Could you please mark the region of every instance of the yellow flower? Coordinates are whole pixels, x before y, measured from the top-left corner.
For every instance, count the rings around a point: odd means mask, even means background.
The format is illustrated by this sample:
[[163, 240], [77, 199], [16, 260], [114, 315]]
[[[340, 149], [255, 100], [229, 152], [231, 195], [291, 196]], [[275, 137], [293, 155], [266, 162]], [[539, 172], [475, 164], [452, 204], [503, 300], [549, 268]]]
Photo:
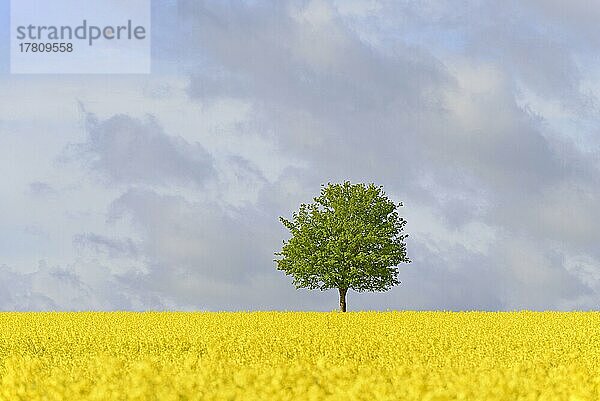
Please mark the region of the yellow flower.
[[349, 313], [277, 312], [204, 313], [128, 313], [124, 312], [86, 313], [0, 313], [0, 401], [109, 400], [316, 400], [372, 401], [383, 400], [549, 400], [582, 401], [600, 399], [600, 312], [510, 312], [506, 313], [388, 312]]

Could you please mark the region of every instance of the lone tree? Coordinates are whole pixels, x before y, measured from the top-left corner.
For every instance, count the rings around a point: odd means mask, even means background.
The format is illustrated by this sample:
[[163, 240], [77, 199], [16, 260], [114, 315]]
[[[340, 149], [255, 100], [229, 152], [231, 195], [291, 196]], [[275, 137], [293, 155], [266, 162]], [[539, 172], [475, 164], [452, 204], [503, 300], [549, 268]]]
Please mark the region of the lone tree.
[[339, 292], [340, 311], [346, 312], [346, 295], [349, 288], [358, 292], [371, 291], [385, 291], [398, 284], [398, 270], [396, 266], [403, 262], [410, 263], [406, 251], [405, 239], [408, 235], [402, 233], [406, 222], [397, 212], [402, 203], [396, 204], [386, 196], [381, 186], [358, 184], [352, 184], [347, 181], [342, 184], [329, 184], [321, 188], [320, 196], [314, 198], [314, 203], [301, 204], [299, 211], [294, 212], [291, 221], [280, 216], [280, 220], [291, 233], [291, 238], [283, 243], [282, 251], [274, 254], [281, 258], [276, 260], [278, 269], [293, 277], [296, 288], [303, 288], [324, 290], [337, 288]]

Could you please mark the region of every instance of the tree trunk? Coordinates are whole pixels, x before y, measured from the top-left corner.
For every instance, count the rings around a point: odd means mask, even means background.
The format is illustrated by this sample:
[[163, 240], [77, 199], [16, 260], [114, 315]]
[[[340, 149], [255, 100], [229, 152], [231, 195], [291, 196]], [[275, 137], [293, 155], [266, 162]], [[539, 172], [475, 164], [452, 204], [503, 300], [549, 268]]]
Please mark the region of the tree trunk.
[[339, 288], [339, 293], [340, 311], [342, 312], [346, 312], [346, 299], [347, 289], [343, 288]]

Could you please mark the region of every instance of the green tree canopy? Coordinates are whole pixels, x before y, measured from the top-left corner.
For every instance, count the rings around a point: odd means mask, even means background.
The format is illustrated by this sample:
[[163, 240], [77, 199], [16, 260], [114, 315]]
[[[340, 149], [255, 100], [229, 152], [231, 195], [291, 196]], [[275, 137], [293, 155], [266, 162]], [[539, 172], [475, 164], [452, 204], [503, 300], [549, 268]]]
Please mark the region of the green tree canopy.
[[322, 187], [320, 195], [311, 204], [301, 204], [299, 210], [293, 213], [291, 221], [280, 216], [280, 220], [291, 233], [291, 238], [283, 243], [281, 252], [276, 253], [278, 269], [293, 277], [296, 288], [321, 289], [338, 289], [340, 296], [340, 310], [346, 312], [346, 294], [349, 288], [358, 292], [371, 291], [385, 291], [398, 284], [398, 265], [403, 262], [409, 263], [403, 231], [406, 222], [397, 212], [402, 203], [396, 204], [385, 195], [383, 187], [372, 184], [352, 184], [347, 181], [342, 184], [329, 184]]

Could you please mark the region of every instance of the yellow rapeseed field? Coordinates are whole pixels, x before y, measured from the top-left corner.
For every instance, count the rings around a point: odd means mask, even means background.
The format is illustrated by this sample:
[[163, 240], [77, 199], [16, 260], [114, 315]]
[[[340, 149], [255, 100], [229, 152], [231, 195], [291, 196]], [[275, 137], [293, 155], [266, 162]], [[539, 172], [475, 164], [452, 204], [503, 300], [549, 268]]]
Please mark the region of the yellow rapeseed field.
[[600, 313], [514, 312], [507, 313], [393, 312], [323, 313], [305, 312], [175, 313], [90, 312], [86, 313], [0, 313], [0, 400], [341, 400], [345, 401], [360, 400], [600, 400]]

